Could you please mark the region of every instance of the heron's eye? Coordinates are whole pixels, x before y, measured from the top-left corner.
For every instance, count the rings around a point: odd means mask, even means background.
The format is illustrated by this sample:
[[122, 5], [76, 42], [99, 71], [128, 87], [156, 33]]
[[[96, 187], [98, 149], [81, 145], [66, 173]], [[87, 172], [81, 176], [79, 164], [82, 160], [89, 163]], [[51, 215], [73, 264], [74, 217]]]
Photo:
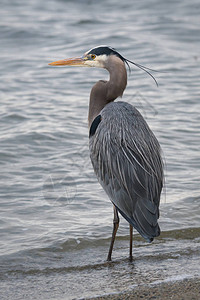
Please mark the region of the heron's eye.
[[91, 55], [91, 59], [93, 59], [93, 61], [96, 57], [96, 55], [92, 54]]

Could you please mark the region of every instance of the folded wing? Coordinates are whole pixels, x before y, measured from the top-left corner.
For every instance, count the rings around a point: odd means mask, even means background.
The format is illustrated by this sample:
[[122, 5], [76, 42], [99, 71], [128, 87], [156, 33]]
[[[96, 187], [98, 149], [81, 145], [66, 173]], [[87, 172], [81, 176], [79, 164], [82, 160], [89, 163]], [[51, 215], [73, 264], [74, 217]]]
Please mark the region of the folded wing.
[[152, 241], [154, 237], [160, 235], [160, 229], [158, 224], [160, 195], [163, 183], [163, 166], [160, 147], [156, 138], [139, 112], [132, 106], [124, 102], [114, 102], [105, 106], [97, 120], [95, 121], [95, 131], [90, 137], [90, 151], [91, 159], [95, 172], [100, 183], [113, 203], [125, 219], [148, 241]]

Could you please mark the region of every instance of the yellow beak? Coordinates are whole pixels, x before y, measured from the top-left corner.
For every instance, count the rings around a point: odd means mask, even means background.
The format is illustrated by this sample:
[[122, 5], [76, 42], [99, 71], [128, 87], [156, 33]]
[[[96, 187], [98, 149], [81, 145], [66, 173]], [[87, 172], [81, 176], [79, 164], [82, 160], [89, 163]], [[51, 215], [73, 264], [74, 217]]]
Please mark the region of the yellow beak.
[[80, 66], [84, 65], [85, 60], [84, 59], [79, 57], [80, 58], [72, 58], [61, 60], [56, 61], [48, 64], [48, 65], [57, 66], [65, 65], [72, 66]]

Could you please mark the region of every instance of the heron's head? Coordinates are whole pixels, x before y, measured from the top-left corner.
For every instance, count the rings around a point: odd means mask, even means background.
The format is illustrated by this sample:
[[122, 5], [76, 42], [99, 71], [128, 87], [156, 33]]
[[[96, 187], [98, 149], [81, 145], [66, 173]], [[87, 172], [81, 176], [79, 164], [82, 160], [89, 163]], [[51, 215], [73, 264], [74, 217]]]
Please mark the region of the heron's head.
[[86, 52], [83, 56], [79, 57], [66, 59], [57, 61], [50, 63], [49, 64], [49, 65], [58, 66], [64, 65], [73, 66], [94, 67], [101, 68], [106, 68], [107, 65], [112, 54], [113, 55], [114, 55], [121, 59], [125, 63], [125, 59], [113, 48], [106, 46], [98, 46], [94, 48], [93, 48]]

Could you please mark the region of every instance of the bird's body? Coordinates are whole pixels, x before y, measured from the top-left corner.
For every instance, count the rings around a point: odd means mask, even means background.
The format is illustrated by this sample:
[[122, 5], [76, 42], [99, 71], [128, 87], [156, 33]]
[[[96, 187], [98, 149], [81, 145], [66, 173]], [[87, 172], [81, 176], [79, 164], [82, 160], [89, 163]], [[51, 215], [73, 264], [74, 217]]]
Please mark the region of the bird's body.
[[160, 158], [159, 147], [158, 141], [139, 112], [131, 105], [125, 102], [112, 102], [106, 105], [100, 112], [101, 119], [95, 131], [90, 137], [90, 155], [94, 170], [100, 183], [117, 209], [130, 224], [148, 241], [159, 235], [160, 231], [157, 221], [159, 216], [159, 205], [160, 193], [162, 186], [162, 162]]
[[[125, 66], [128, 60], [121, 56], [115, 49], [105, 46], [100, 46], [92, 49], [85, 53], [83, 57], [79, 58], [58, 61], [50, 64], [55, 65], [81, 65], [105, 68], [110, 74], [110, 79], [107, 81], [101, 80], [96, 83], [91, 91], [90, 98], [88, 119], [89, 129], [89, 144], [91, 161], [96, 175], [100, 183], [114, 205], [114, 223], [112, 239], [108, 255], [108, 260], [111, 260], [111, 256], [116, 233], [119, 225], [118, 211], [130, 223], [130, 257], [132, 260], [132, 230], [133, 226], [149, 243], [160, 234], [160, 229], [158, 224], [160, 196], [163, 183], [163, 166], [160, 146], [155, 136], [138, 110], [128, 103], [120, 101], [114, 102], [115, 99], [122, 96], [127, 84], [127, 72]], [[148, 73], [144, 67], [134, 63]]]

